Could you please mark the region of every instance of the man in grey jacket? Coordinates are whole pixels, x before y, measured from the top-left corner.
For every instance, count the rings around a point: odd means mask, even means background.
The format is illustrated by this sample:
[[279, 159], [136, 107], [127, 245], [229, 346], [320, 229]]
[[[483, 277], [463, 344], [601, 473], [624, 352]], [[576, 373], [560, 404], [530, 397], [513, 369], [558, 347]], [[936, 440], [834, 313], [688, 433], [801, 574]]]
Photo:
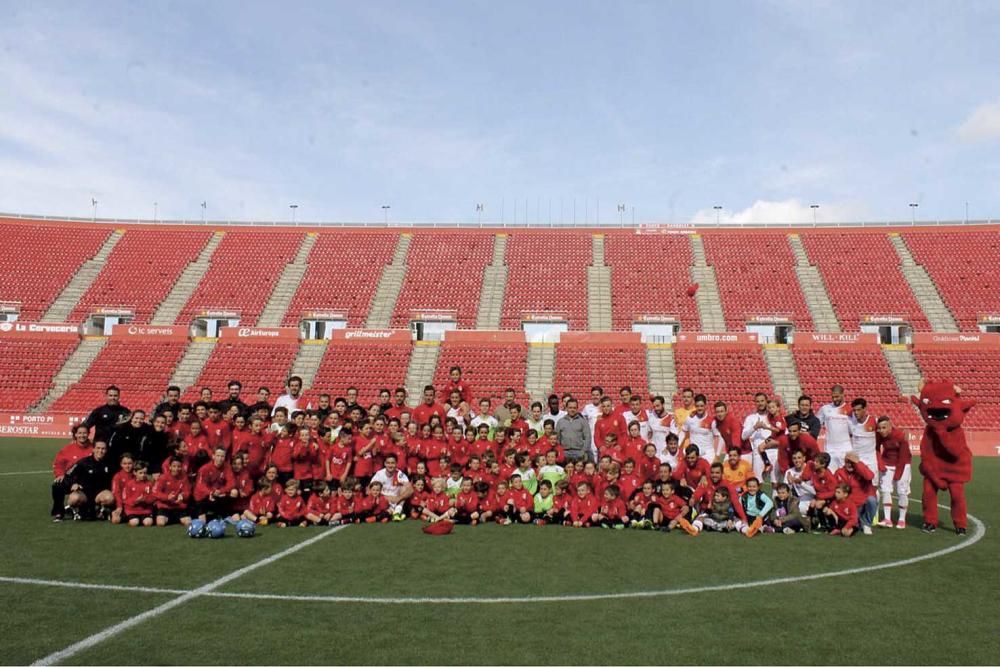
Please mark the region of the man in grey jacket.
[[591, 432], [588, 419], [578, 411], [578, 403], [576, 399], [570, 399], [566, 406], [566, 415], [556, 423], [556, 432], [560, 445], [564, 448], [567, 461], [575, 462], [588, 459], [591, 447]]

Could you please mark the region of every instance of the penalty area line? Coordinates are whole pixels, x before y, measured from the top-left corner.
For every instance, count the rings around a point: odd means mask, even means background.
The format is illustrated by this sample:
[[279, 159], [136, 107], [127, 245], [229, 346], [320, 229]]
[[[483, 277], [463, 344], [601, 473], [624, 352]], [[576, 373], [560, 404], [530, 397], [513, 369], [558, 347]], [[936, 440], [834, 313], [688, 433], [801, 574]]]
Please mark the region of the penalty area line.
[[308, 547], [338, 532], [348, 525], [344, 525], [328, 529], [315, 536], [305, 540], [279, 552], [234, 571], [207, 584], [186, 592], [158, 606], [119, 622], [32, 663], [34, 665], [53, 665], [73, 656], [150, 619], [163, 614], [194, 599], [206, 596], [218, 588], [249, 573]]

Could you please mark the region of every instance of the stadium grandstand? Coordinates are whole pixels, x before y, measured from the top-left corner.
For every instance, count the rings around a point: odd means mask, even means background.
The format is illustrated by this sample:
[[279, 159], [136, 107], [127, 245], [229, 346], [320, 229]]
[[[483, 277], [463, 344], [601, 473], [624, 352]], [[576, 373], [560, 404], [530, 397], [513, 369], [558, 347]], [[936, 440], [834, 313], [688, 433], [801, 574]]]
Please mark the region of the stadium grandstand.
[[120, 384], [125, 405], [149, 409], [161, 399], [166, 385], [179, 385], [184, 400], [195, 398], [204, 386], [223, 393], [230, 378], [279, 394], [288, 375], [300, 375], [310, 403], [358, 385], [362, 403], [375, 401], [380, 388], [406, 387], [410, 404], [417, 404], [423, 385], [445, 383], [451, 366], [462, 366], [477, 398], [499, 403], [510, 388], [523, 403], [569, 392], [584, 399], [595, 384], [610, 394], [627, 385], [646, 402], [657, 394], [678, 405], [680, 389], [691, 386], [745, 414], [758, 390], [777, 395], [790, 407], [803, 392], [822, 404], [835, 381], [908, 429], [920, 424], [908, 401], [922, 376], [948, 374], [980, 404], [968, 426], [985, 431], [999, 431], [1000, 294], [994, 286], [1000, 228], [990, 224], [767, 228], [569, 227], [282, 226], [61, 220], [11, 216], [0, 220], [5, 257], [0, 266], [0, 410], [11, 415], [44, 415], [62, 425], [100, 403], [104, 385]]

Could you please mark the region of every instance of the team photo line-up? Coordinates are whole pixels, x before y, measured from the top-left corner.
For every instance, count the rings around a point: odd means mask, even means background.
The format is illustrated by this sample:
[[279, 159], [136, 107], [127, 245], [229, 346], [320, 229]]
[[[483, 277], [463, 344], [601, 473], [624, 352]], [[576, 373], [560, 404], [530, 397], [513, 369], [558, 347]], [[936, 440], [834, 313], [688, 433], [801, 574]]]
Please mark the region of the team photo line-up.
[[[512, 388], [497, 407], [487, 398], [476, 400], [459, 367], [453, 367], [446, 387], [425, 386], [420, 405], [409, 407], [405, 388], [379, 390], [379, 402], [363, 407], [353, 386], [337, 399], [321, 394], [315, 406], [304, 399], [301, 379], [293, 376], [273, 405], [267, 388], [259, 388], [254, 404], [244, 403], [240, 381], [229, 381], [227, 398], [217, 401], [206, 386], [194, 404], [180, 402], [180, 388], [171, 386], [151, 414], [123, 407], [118, 386], [107, 387], [106, 401], [73, 429], [73, 440], [59, 451], [53, 463], [52, 520], [106, 520], [131, 526], [157, 526], [218, 518], [282, 527], [415, 520], [474, 525], [486, 523], [681, 530], [693, 536], [705, 531], [755, 534], [821, 531], [834, 535], [873, 534], [872, 525], [904, 530], [910, 495], [911, 459], [908, 437], [885, 416], [876, 417], [861, 396], [848, 401], [841, 386], [832, 386], [831, 401], [814, 413], [810, 396], [799, 396], [796, 410], [784, 415], [779, 398], [756, 393], [754, 411], [740, 420], [721, 400], [710, 405], [707, 396], [685, 388], [676, 407], [660, 395], [645, 401], [622, 386], [617, 402], [596, 385], [584, 406], [574, 396], [553, 394], [523, 411]], [[963, 536], [968, 528], [962, 484], [931, 483], [924, 477], [924, 532], [937, 529], [937, 490], [951, 490], [954, 531]]]

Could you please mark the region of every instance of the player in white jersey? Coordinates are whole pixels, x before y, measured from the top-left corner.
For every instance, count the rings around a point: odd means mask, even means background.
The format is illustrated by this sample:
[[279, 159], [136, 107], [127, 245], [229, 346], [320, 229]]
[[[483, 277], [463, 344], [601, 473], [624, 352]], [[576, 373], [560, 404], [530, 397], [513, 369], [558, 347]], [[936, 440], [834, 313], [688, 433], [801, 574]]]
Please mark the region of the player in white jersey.
[[803, 477], [809, 464], [806, 460], [805, 454], [800, 450], [796, 450], [792, 455], [791, 464], [793, 466], [784, 472], [784, 481], [793, 491], [798, 500], [801, 513], [805, 516], [808, 511], [810, 502], [815, 499], [815, 490], [811, 482], [807, 480]]
[[[754, 474], [760, 482], [764, 482], [764, 475], [765, 463], [759, 449], [762, 444], [772, 436], [767, 408], [768, 398], [766, 394], [759, 392], [754, 396], [756, 410], [744, 419], [741, 438], [750, 443], [752, 452], [752, 463]], [[774, 467], [771, 474], [771, 482], [776, 483]]]
[[831, 390], [831, 396], [832, 402], [821, 407], [817, 415], [826, 433], [825, 451], [830, 454], [831, 460], [829, 468], [832, 473], [844, 465], [844, 456], [852, 447], [849, 420], [851, 413], [851, 407], [845, 402], [843, 386], [834, 385]]
[[641, 406], [641, 398], [638, 394], [630, 396], [630, 404], [629, 409], [622, 414], [626, 422], [626, 430], [632, 422], [638, 422], [640, 427], [640, 436], [649, 443], [651, 434], [647, 411], [643, 410]]
[[696, 445], [699, 450], [700, 456], [711, 464], [715, 461], [720, 452], [717, 451], [717, 439], [711, 426], [713, 418], [706, 411], [707, 397], [699, 393], [695, 398], [695, 410], [687, 419], [682, 428], [684, 436], [680, 449], [685, 452], [689, 445]]
[[865, 465], [876, 474], [876, 479], [872, 481], [878, 488], [878, 463], [876, 451], [877, 417], [868, 413], [866, 399], [859, 397], [853, 400], [851, 404], [853, 413], [849, 419], [849, 427], [851, 438], [851, 447]]
[[652, 400], [653, 408], [647, 411], [647, 420], [649, 431], [649, 439], [656, 447], [657, 455], [663, 463], [666, 459], [664, 457], [667, 435], [671, 433], [677, 435], [678, 430], [673, 415], [665, 409], [665, 397], [656, 395]]

